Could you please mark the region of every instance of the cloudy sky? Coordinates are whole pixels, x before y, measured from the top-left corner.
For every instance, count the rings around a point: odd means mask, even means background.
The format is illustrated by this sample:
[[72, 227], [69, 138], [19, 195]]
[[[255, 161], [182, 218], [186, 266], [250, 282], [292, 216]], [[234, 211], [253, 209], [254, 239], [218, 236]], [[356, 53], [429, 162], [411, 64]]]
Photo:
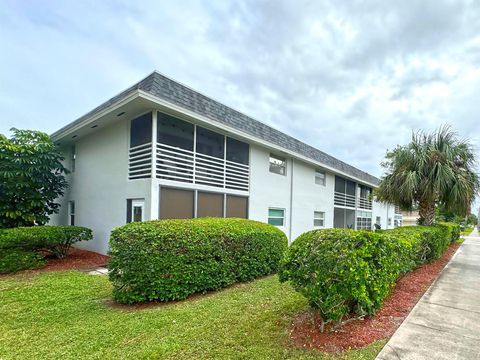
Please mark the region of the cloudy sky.
[[408, 142], [412, 129], [433, 129], [442, 124], [451, 124], [461, 136], [468, 137], [480, 150], [480, 1], [382, 1], [203, 1], [3, 1], [0, 10], [0, 132], [6, 134], [10, 127], [36, 129], [51, 133], [150, 73], [155, 69], [222, 102], [275, 127], [377, 176], [382, 174], [380, 163], [387, 149]]

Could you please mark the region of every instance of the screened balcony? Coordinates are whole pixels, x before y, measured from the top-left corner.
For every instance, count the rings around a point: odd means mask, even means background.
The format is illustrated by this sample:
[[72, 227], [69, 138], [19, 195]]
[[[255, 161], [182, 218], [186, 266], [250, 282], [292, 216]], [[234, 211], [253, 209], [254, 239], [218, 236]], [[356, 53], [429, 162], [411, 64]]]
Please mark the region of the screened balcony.
[[351, 208], [356, 208], [356, 186], [355, 182], [346, 179], [338, 176], [336, 176], [335, 179], [334, 204], [334, 205], [339, 206]]
[[372, 210], [372, 200], [371, 198], [372, 190], [370, 187], [363, 185], [359, 184], [358, 187], [358, 208], [361, 209], [368, 210]]
[[[132, 120], [131, 125], [129, 159], [129, 179], [151, 178], [153, 170], [157, 179], [183, 182], [243, 191], [249, 191], [249, 145], [240, 141], [176, 118], [172, 116], [158, 112], [154, 121], [151, 113], [144, 115]], [[152, 139], [153, 128], [156, 128], [156, 141]], [[152, 150], [152, 140], [157, 143]]]

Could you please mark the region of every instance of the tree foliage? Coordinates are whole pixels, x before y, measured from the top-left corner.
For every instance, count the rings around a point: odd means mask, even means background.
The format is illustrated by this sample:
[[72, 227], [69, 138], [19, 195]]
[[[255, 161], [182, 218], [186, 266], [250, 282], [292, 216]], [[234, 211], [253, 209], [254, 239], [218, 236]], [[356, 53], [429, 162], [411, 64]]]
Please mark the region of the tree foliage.
[[412, 134], [412, 140], [408, 145], [399, 146], [391, 151], [387, 152], [386, 159], [382, 166], [386, 169], [386, 174], [381, 180], [377, 193], [379, 200], [398, 204], [403, 210], [411, 210], [414, 206], [418, 207], [421, 224], [432, 225], [434, 221], [436, 206], [441, 206], [447, 211], [464, 217], [470, 210], [470, 206], [480, 187], [479, 178], [475, 171], [475, 158], [473, 148], [467, 140], [459, 138], [456, 133], [448, 126], [444, 126], [432, 133], [427, 133], [420, 131]]
[[7, 228], [21, 226], [44, 225], [48, 220], [50, 215], [57, 212], [60, 205], [55, 203], [55, 199], [63, 194], [67, 184], [64, 174], [68, 172], [61, 163], [63, 156], [47, 134], [38, 131], [22, 130], [11, 128], [13, 135], [10, 139], [0, 133], [0, 228]]

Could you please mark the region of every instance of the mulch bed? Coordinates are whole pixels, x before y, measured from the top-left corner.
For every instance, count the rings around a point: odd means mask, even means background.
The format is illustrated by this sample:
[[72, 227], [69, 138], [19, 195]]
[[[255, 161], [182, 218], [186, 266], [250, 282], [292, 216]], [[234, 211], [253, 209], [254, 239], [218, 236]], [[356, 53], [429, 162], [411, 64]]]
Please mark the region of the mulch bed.
[[108, 262], [109, 258], [108, 256], [93, 252], [74, 248], [72, 248], [69, 253], [67, 257], [63, 259], [51, 258], [47, 258], [47, 264], [43, 267], [39, 269], [32, 270], [28, 270], [28, 272], [42, 272], [51, 271], [74, 270], [84, 270], [96, 268], [101, 266], [105, 266]]
[[301, 314], [294, 319], [291, 330], [291, 336], [294, 346], [308, 348], [314, 348], [328, 352], [336, 352], [365, 346], [378, 340], [391, 337], [395, 331], [448, 262], [461, 244], [455, 243], [449, 247], [442, 257], [431, 263], [424, 265], [401, 277], [385, 302], [381, 310], [374, 315], [361, 320], [356, 320], [347, 323], [335, 332], [320, 332], [320, 323], [313, 312], [308, 312]]

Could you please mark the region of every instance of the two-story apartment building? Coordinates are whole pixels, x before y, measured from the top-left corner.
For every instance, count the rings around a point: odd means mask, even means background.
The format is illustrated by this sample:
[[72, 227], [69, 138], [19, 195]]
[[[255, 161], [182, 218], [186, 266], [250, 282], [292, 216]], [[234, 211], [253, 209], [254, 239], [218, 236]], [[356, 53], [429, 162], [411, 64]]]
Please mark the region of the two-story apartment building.
[[68, 177], [70, 186], [61, 200], [61, 211], [50, 218], [52, 224], [72, 224], [90, 227], [94, 233], [94, 241], [82, 245], [86, 248], [103, 253], [108, 252], [108, 240], [111, 229], [131, 221], [212, 216], [221, 217], [243, 217], [270, 223], [282, 229], [291, 241], [303, 232], [316, 228], [343, 228], [372, 229], [375, 222], [383, 228], [392, 228], [399, 216], [394, 206], [376, 202], [372, 198], [372, 189], [378, 184], [378, 179], [319, 150], [195, 91], [158, 73], [154, 73], [53, 134], [53, 139], [64, 150], [66, 167], [72, 170]]

